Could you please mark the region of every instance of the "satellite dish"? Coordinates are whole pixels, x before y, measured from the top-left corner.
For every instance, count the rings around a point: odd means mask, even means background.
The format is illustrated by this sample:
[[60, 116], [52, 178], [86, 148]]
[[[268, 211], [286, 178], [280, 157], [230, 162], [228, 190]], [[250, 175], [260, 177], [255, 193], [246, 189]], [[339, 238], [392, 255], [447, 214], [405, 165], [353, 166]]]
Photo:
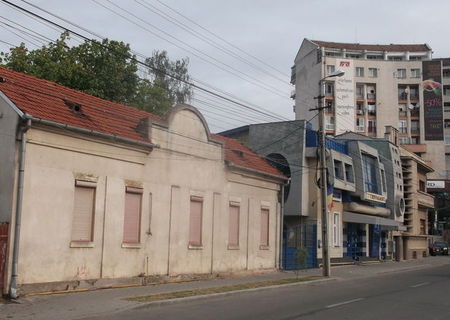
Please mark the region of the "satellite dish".
[[409, 110], [414, 110], [415, 108], [415, 106], [411, 104], [408, 105]]

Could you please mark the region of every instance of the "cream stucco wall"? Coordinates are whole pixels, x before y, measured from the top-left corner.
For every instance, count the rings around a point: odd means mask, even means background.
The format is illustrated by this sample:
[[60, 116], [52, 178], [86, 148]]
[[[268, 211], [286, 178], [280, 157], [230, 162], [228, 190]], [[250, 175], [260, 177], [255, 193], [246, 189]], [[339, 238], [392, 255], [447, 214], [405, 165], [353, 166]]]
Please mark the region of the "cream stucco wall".
[[[279, 227], [280, 214], [277, 208], [278, 181], [249, 172], [232, 170], [224, 164], [222, 144], [209, 139], [208, 129], [197, 113], [189, 109], [179, 109], [168, 118], [168, 127], [154, 123], [150, 133], [153, 143], [161, 145], [153, 151], [110, 143], [42, 127], [29, 130], [26, 164], [19, 265], [19, 284], [93, 279], [133, 277], [140, 275], [163, 275], [196, 274], [276, 268], [279, 254]], [[85, 245], [71, 242], [71, 230], [75, 181], [78, 178], [96, 181], [95, 215], [93, 242]], [[143, 190], [140, 237], [140, 244], [131, 246], [122, 244], [125, 190], [127, 186], [141, 186]], [[202, 247], [194, 249], [188, 247], [190, 195], [203, 196]], [[240, 202], [240, 231], [238, 248], [228, 248], [228, 207], [230, 201]], [[260, 247], [260, 222], [261, 207], [269, 208], [269, 247]]]

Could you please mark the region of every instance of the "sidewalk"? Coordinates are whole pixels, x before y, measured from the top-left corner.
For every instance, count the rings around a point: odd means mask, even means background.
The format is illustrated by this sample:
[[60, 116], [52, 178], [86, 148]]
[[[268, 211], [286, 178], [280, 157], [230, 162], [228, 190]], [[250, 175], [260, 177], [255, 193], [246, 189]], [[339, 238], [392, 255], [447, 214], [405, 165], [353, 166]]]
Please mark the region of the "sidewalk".
[[[121, 311], [142, 305], [142, 303], [124, 300], [124, 298], [179, 291], [218, 287], [263, 281], [286, 279], [296, 277], [295, 272], [272, 272], [248, 276], [232, 277], [217, 279], [155, 285], [114, 289], [108, 289], [84, 292], [47, 295], [30, 296], [19, 299], [18, 303], [0, 303], [0, 314], [2, 319], [44, 319], [49, 320], [58, 319], [76, 319], [89, 317]], [[390, 262], [362, 265], [355, 265], [335, 267], [331, 269], [333, 279], [341, 281], [371, 277], [386, 273], [401, 272], [423, 268], [450, 265], [450, 257], [443, 256], [441, 257], [429, 257], [424, 259], [400, 262]], [[321, 269], [312, 269], [299, 272], [299, 277], [305, 277], [321, 275]], [[308, 285], [306, 282], [298, 285]], [[326, 285], [325, 281], [320, 285]]]

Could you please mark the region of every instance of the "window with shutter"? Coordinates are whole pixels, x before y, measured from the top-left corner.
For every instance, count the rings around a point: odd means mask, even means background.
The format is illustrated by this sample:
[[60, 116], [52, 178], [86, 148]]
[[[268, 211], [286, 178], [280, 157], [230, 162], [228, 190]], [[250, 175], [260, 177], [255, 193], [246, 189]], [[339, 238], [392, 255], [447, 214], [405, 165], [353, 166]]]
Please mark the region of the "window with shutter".
[[236, 204], [230, 203], [229, 210], [229, 236], [228, 245], [231, 246], [235, 247], [239, 246], [239, 227], [240, 207]]
[[93, 241], [93, 230], [95, 210], [95, 198], [96, 184], [91, 182], [76, 181], [75, 186], [72, 225], [71, 240], [75, 242], [89, 242]]
[[124, 224], [123, 233], [123, 243], [135, 244], [140, 242], [140, 234], [141, 214], [141, 210], [142, 196], [143, 190], [139, 188], [126, 187], [125, 200]]
[[199, 197], [192, 196], [190, 202], [190, 214], [189, 245], [198, 247], [202, 246], [202, 216], [203, 198]]
[[260, 245], [263, 246], [269, 246], [269, 209], [262, 208], [261, 211], [261, 221], [260, 228], [261, 226]]

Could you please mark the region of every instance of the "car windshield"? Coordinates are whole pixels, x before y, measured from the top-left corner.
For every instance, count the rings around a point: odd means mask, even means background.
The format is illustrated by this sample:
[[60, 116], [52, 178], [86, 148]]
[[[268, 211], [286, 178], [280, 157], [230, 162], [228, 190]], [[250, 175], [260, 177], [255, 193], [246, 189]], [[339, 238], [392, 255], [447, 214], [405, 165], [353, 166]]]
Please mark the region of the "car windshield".
[[448, 243], [442, 242], [436, 242], [434, 243], [434, 247], [436, 247], [441, 248], [449, 246], [446, 244]]

